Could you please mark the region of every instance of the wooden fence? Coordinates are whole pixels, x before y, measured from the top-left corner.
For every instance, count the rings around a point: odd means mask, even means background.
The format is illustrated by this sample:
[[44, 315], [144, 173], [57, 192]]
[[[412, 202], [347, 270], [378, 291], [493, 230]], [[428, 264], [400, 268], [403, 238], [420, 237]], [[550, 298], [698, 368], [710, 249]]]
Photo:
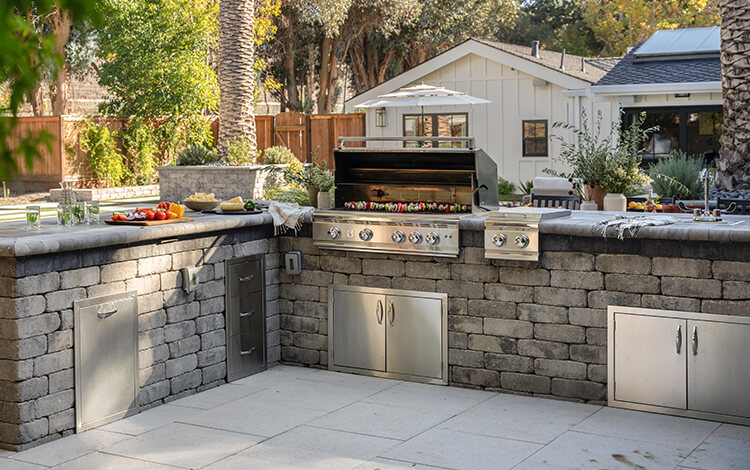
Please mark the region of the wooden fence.
[[[21, 171], [9, 184], [14, 189], [36, 189], [45, 190], [56, 186], [64, 179], [82, 180], [86, 176], [85, 161], [86, 155], [80, 148], [78, 132], [79, 133], [81, 117], [64, 115], [47, 117], [20, 117], [10, 140], [11, 148], [15, 148], [19, 141], [25, 136], [45, 131], [52, 135], [51, 151], [44, 147], [40, 149], [41, 157], [35, 161], [33, 168], [28, 171], [20, 157], [17, 162]], [[338, 136], [360, 136], [365, 134], [365, 121], [364, 114], [326, 115], [308, 115], [292, 112], [272, 116], [260, 115], [255, 117], [257, 146], [261, 150], [280, 145], [290, 148], [301, 162], [313, 162], [313, 153], [318, 156], [320, 162], [324, 161], [333, 169], [332, 151], [337, 145]], [[91, 118], [98, 123], [105, 123], [111, 130], [121, 130], [129, 117], [114, 116]], [[219, 123], [217, 118], [211, 124], [215, 143], [217, 139]]]

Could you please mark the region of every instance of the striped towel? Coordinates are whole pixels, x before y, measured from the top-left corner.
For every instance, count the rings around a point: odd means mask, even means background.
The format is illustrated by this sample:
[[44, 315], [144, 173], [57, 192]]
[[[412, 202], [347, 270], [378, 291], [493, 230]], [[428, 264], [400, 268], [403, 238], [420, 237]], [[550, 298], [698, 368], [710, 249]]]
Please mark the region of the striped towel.
[[268, 210], [269, 214], [273, 217], [274, 223], [275, 234], [279, 235], [284, 233], [289, 229], [295, 230], [295, 234], [301, 228], [306, 217], [311, 218], [313, 211], [313, 207], [305, 206], [300, 206], [296, 203], [288, 203], [275, 201], [271, 201]]
[[665, 216], [627, 216], [617, 215], [598, 222], [594, 225], [600, 230], [603, 237], [606, 237], [607, 229], [611, 227], [615, 229], [618, 239], [623, 240], [626, 232], [631, 237], [636, 237], [642, 227], [649, 226], [661, 226], [674, 224], [680, 222], [677, 218]]

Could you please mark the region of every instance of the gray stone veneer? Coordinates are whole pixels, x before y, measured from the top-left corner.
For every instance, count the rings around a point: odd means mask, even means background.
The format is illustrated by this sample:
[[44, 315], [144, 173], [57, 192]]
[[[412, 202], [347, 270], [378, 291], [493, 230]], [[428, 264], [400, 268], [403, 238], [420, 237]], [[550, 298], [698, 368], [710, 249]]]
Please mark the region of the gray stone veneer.
[[448, 293], [449, 382], [457, 385], [602, 404], [606, 399], [607, 365], [607, 305], [614, 305], [740, 315], [750, 315], [750, 244], [743, 243], [686, 242], [632, 239], [623, 241], [551, 235], [542, 235], [543, 253], [539, 262], [490, 261], [484, 258], [482, 232], [462, 231], [461, 257], [454, 259], [317, 250], [309, 237], [282, 237], [279, 246], [281, 253], [293, 249], [303, 252], [303, 273], [294, 277], [281, 272], [281, 361], [327, 368], [327, 356], [327, 289], [329, 284], [351, 285]]
[[[278, 244], [269, 225], [197, 236], [128, 245], [22, 258], [0, 258], [0, 430], [0, 446], [20, 450], [73, 432], [75, 425], [73, 351], [73, 300], [138, 289], [140, 390], [139, 401], [142, 408], [160, 404], [222, 384], [226, 378], [224, 282], [224, 263], [227, 259], [265, 253], [268, 363], [280, 360], [278, 303], [279, 289], [279, 269]], [[180, 267], [200, 266], [200, 286], [188, 295], [182, 290]]]

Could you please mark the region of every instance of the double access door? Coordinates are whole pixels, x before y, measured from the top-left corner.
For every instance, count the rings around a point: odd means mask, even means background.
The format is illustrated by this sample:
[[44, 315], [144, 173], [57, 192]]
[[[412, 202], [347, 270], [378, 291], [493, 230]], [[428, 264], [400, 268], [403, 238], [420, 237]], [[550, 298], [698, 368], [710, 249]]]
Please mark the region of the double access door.
[[262, 255], [229, 260], [226, 264], [226, 320], [227, 342], [227, 377], [229, 382], [266, 369], [266, 349], [265, 345], [266, 333], [264, 288], [264, 260]]
[[329, 289], [329, 369], [433, 383], [447, 383], [447, 294], [332, 285]]
[[731, 316], [619, 307], [609, 307], [610, 335], [610, 403], [620, 406], [750, 424], [750, 318]]

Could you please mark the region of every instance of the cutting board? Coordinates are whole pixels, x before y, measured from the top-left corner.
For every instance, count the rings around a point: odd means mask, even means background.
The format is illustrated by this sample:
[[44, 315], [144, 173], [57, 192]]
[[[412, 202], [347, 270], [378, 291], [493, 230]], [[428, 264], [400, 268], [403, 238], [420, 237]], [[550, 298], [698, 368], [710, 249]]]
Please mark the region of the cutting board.
[[105, 220], [104, 223], [111, 225], [124, 225], [143, 226], [147, 226], [167, 224], [186, 222], [194, 221], [194, 218], [188, 217], [182, 217], [180, 218], [171, 219], [163, 220], [146, 220], [124, 221], [119, 221]]

